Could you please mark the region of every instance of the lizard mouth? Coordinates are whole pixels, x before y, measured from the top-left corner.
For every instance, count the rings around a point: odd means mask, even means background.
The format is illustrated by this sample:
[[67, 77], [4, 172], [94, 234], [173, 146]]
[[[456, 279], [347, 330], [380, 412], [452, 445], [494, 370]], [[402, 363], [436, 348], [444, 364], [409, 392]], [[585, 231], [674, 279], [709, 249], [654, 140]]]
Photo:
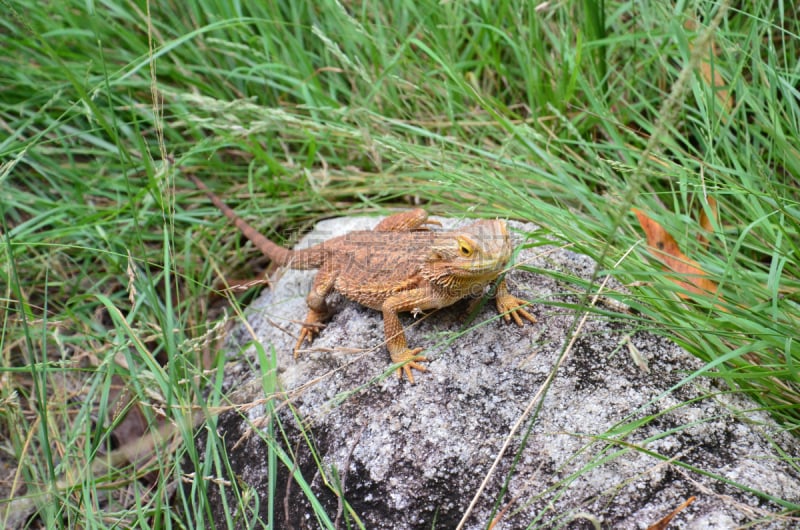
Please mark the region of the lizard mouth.
[[464, 276], [476, 277], [476, 278], [485, 276], [488, 279], [492, 279], [501, 273], [504, 269], [507, 263], [507, 259], [497, 259], [493, 260], [485, 260], [478, 264], [476, 263], [465, 264], [461, 269]]

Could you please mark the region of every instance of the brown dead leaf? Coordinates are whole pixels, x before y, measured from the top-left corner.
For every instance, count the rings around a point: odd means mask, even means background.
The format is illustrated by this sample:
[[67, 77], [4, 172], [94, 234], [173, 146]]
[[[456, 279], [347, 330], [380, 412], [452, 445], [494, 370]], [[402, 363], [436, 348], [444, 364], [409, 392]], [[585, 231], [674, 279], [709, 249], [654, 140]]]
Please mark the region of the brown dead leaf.
[[[714, 67], [716, 60], [715, 58], [719, 56], [719, 50], [717, 45], [712, 38], [708, 40], [708, 58], [702, 61], [699, 66], [701, 77], [710, 87], [722, 106], [726, 111], [730, 111], [733, 107], [735, 102], [733, 97], [727, 89], [729, 85], [725, 78], [722, 75], [719, 69]], [[698, 24], [694, 19], [688, 19], [683, 26], [687, 29], [691, 31], [695, 30]]]
[[[717, 202], [714, 198], [709, 196], [707, 199], [708, 208], [702, 208], [700, 214], [699, 223], [705, 232], [712, 233], [713, 231], [713, 225], [710, 218], [707, 214], [707, 211], [711, 211], [714, 221], [718, 221], [718, 215]], [[697, 236], [697, 240], [706, 248], [708, 248], [709, 240], [702, 231]]]
[[634, 211], [646, 235], [648, 245], [653, 255], [669, 270], [674, 272], [678, 275], [671, 280], [690, 294], [703, 295], [715, 294], [717, 290], [717, 285], [709, 279], [698, 263], [684, 254], [680, 249], [676, 241], [662, 226], [636, 207]]
[[648, 526], [647, 530], [665, 530], [673, 518], [687, 507], [696, 500], [696, 497], [692, 496], [685, 501], [669, 514], [663, 518], [659, 521], [649, 526]]
[[[730, 111], [734, 105], [734, 99], [726, 88], [727, 84], [718, 69], [712, 67], [711, 61], [703, 61], [700, 65], [701, 76], [711, 88], [725, 110]], [[711, 48], [714, 55], [718, 55], [716, 45], [712, 43]]]

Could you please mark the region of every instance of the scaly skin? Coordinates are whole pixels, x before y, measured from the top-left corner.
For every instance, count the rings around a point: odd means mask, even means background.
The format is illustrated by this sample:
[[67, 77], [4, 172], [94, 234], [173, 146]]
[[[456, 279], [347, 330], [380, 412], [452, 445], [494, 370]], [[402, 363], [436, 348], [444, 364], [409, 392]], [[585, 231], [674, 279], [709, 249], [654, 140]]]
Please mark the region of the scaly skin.
[[[416, 209], [387, 217], [371, 231], [356, 231], [326, 241], [309, 249], [290, 250], [273, 243], [239, 217], [202, 183], [195, 176], [188, 176], [241, 232], [275, 263], [297, 269], [319, 269], [307, 298], [308, 313], [293, 352], [296, 358], [304, 342], [311, 342], [329, 314], [326, 299], [333, 291], [365, 306], [382, 312], [388, 351], [393, 363], [402, 364], [397, 376], [405, 375], [413, 383], [412, 369], [427, 371], [420, 363], [428, 360], [420, 354], [423, 348], [409, 348], [398, 315], [402, 312], [416, 313], [448, 306], [463, 298], [478, 295], [506, 269], [512, 252], [512, 246], [504, 220], [480, 220], [451, 231], [433, 231], [424, 226], [440, 223], [428, 220], [425, 210]], [[537, 320], [523, 307], [530, 303], [510, 294], [504, 280], [497, 285], [495, 305], [506, 321], [514, 320], [518, 325], [523, 325], [523, 319], [533, 322]]]

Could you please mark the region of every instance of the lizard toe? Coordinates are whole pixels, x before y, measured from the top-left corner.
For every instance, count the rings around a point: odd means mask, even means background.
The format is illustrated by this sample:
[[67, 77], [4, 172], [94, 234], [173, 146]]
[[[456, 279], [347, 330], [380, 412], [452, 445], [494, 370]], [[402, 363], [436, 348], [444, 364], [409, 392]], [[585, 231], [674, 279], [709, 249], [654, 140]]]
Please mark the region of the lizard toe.
[[315, 329], [308, 327], [301, 328], [299, 336], [294, 348], [293, 353], [295, 360], [299, 357], [300, 350], [305, 342], [312, 343], [314, 338]]
[[427, 368], [420, 363], [429, 361], [426, 357], [419, 355], [423, 348], [416, 348], [412, 349], [407, 349], [399, 354], [392, 355], [392, 361], [395, 363], [403, 363], [403, 365], [397, 369], [398, 378], [402, 379], [404, 373], [411, 384], [414, 384], [414, 380], [412, 370], [413, 369], [423, 372], [427, 371]]
[[[398, 376], [401, 380], [403, 377], [403, 373], [408, 379], [410, 384], [415, 384], [412, 369], [415, 369], [422, 372], [426, 372], [427, 368], [417, 362], [409, 361], [408, 363], [397, 369]], [[428, 360], [423, 357], [417, 360], [425, 362]]]
[[299, 356], [300, 350], [306, 341], [309, 345], [313, 342], [315, 335], [318, 335], [320, 331], [325, 325], [317, 321], [308, 321], [303, 323], [298, 339], [295, 345], [293, 353], [296, 360]]
[[497, 303], [498, 310], [503, 314], [503, 317], [506, 322], [510, 322], [512, 318], [517, 325], [522, 326], [523, 324], [523, 318], [533, 323], [537, 322], [536, 318], [523, 308], [531, 304], [527, 301], [513, 296], [508, 295], [502, 299], [498, 298]]
[[520, 326], [524, 325], [520, 316], [526, 319], [532, 323], [536, 323], [537, 319], [531, 314], [527, 311], [519, 307], [513, 314], [515, 318], [516, 323]]

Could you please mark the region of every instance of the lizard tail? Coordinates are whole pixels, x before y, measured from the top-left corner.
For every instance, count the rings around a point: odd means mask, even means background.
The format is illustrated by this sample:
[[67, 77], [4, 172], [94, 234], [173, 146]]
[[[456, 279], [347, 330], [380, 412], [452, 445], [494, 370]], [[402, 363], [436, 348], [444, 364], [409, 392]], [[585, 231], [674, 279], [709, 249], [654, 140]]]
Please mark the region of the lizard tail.
[[197, 188], [205, 193], [211, 201], [242, 233], [249, 240], [266, 256], [279, 265], [299, 269], [305, 269], [320, 268], [322, 260], [321, 250], [315, 247], [305, 250], [293, 251], [276, 244], [261, 234], [238, 215], [215, 194], [200, 180], [192, 174], [185, 175], [194, 183]]

